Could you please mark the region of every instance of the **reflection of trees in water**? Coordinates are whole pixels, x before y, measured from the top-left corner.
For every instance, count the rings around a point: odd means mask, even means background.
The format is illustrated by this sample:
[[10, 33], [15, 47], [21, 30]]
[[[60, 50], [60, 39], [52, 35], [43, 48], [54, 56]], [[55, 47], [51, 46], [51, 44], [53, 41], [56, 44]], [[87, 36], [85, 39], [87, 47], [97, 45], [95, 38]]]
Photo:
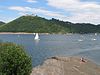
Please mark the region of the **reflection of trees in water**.
[[2, 43], [4, 41], [0, 39], [0, 43]]

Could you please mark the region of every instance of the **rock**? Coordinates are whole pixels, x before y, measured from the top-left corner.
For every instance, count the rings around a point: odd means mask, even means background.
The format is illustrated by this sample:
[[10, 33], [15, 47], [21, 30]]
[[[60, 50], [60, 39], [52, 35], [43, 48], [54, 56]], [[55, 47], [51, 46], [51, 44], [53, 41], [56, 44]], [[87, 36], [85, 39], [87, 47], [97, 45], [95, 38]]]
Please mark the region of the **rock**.
[[43, 65], [33, 68], [31, 75], [100, 75], [100, 67], [97, 67], [99, 66], [95, 64], [88, 60], [84, 59], [85, 62], [83, 62], [82, 63], [81, 58], [77, 57], [52, 57], [50, 58], [45, 61]]

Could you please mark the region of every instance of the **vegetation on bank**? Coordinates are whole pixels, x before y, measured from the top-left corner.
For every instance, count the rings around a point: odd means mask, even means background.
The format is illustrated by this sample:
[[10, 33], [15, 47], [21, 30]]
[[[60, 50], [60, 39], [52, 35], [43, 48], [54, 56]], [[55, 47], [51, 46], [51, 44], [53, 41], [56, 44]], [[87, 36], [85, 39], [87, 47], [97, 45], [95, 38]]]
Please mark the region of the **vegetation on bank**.
[[100, 25], [96, 25], [88, 23], [73, 23], [66, 21], [66, 22], [58, 20], [59, 19], [55, 19], [53, 18], [49, 20], [38, 16], [26, 15], [28, 16], [22, 16], [8, 23], [3, 25], [3, 26], [0, 27], [0, 32], [25, 32], [40, 33], [100, 33]]
[[24, 52], [23, 48], [15, 44], [11, 43], [0, 43], [0, 75], [30, 75], [31, 69], [32, 71], [32, 65], [31, 58]]

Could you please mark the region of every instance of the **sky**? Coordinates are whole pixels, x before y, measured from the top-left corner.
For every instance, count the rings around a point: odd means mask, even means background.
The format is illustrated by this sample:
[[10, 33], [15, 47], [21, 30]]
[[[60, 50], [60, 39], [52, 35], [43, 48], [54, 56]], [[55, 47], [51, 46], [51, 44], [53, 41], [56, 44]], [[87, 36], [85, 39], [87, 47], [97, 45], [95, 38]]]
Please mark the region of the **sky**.
[[65, 21], [69, 21], [75, 23], [85, 23], [100, 24], [100, 0], [0, 0], [0, 21], [9, 22], [23, 15], [29, 14], [30, 15], [32, 14], [49, 19], [54, 18]]

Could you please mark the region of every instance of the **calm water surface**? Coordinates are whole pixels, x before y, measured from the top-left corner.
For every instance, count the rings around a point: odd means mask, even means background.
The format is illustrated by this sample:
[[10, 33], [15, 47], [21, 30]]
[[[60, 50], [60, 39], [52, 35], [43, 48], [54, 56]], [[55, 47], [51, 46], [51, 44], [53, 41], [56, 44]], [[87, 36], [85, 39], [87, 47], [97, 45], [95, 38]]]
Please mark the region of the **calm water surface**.
[[87, 58], [88, 58], [96, 63], [100, 65], [100, 34], [96, 35], [92, 34], [86, 34], [80, 35], [82, 34], [78, 34], [66, 35], [68, 34], [60, 35], [62, 34], [57, 35], [53, 34], [55, 35], [49, 34], [50, 35], [45, 35], [41, 34], [40, 36], [40, 40], [39, 41], [35, 41], [34, 39], [34, 35], [30, 34], [0, 34], [0, 41], [3, 42], [11, 42], [24, 46], [24, 47], [26, 51], [32, 58], [33, 66], [36, 66], [42, 64], [44, 60], [52, 56], [81, 56]]

